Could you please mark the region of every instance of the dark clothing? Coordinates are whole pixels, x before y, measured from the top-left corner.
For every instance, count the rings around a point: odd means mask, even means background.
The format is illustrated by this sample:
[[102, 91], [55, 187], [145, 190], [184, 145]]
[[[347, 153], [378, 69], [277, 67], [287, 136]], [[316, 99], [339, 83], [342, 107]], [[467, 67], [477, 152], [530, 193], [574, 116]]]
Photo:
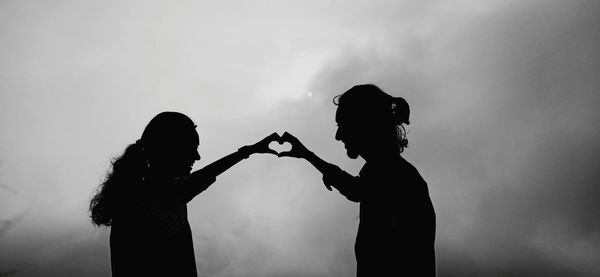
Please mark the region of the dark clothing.
[[112, 276], [197, 276], [191, 229], [187, 217], [187, 202], [211, 184], [214, 180], [206, 180], [206, 184], [191, 184], [189, 178], [183, 178], [176, 180], [161, 180], [143, 181], [139, 187], [139, 191], [119, 194], [118, 209], [113, 218], [110, 237], [111, 258]]
[[414, 166], [399, 156], [378, 163], [368, 162], [361, 170], [359, 176], [354, 177], [338, 168], [334, 169], [329, 176], [324, 176], [324, 181], [328, 182], [336, 188], [351, 201], [360, 202], [360, 221], [355, 246], [355, 251], [357, 262], [357, 276], [435, 276], [435, 212], [429, 196], [427, 185]]

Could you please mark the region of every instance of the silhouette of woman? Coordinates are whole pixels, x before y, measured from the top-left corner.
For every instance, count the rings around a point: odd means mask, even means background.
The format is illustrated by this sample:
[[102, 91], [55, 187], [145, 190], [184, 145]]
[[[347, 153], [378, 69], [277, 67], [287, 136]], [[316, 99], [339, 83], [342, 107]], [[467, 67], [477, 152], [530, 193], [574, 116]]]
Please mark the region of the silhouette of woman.
[[357, 177], [352, 176], [335, 165], [326, 162], [310, 151], [296, 138], [287, 132], [281, 138], [292, 145], [292, 149], [278, 155], [305, 159], [323, 174], [323, 182], [330, 191], [332, 186], [353, 202], [360, 202], [360, 222], [355, 244], [355, 253], [357, 261], [357, 276], [435, 276], [435, 212], [429, 196], [427, 185], [415, 167], [399, 155], [407, 145], [406, 133], [403, 124], [409, 124], [409, 106], [403, 98], [390, 96], [374, 85], [369, 84], [355, 86], [333, 99], [338, 106], [335, 119], [338, 125], [335, 139], [343, 142], [350, 158], [354, 159], [360, 156], [367, 161]]
[[194, 162], [200, 159], [198, 152], [199, 138], [192, 120], [184, 114], [173, 112], [164, 112], [155, 116], [145, 128], [141, 138], [126, 148], [123, 154], [112, 162], [112, 169], [109, 173], [90, 203], [91, 219], [95, 225], [111, 226], [110, 241], [112, 275], [117, 276], [197, 276], [191, 231], [187, 216], [187, 203], [215, 182], [217, 176], [237, 163], [255, 153], [278, 154], [267, 147], [270, 142], [280, 137], [275, 133], [253, 145], [242, 147], [237, 151], [201, 169], [190, 174]]

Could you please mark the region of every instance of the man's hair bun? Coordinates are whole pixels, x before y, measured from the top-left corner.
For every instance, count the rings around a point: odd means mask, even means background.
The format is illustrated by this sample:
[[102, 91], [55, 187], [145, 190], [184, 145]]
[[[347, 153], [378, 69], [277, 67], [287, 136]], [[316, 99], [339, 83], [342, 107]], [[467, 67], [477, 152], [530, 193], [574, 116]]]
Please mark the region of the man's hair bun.
[[409, 119], [410, 111], [409, 106], [405, 99], [401, 97], [394, 97], [392, 101], [392, 114], [394, 122], [395, 123], [399, 125], [402, 124], [410, 124]]

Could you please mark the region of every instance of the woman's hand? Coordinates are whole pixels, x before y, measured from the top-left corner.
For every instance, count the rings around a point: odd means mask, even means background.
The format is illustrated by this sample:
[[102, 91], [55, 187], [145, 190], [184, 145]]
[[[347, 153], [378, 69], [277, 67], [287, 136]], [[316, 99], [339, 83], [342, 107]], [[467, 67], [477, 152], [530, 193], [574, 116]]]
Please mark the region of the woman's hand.
[[294, 136], [287, 132], [286, 131], [278, 142], [281, 144], [285, 142], [286, 142], [290, 143], [292, 147], [291, 150], [279, 153], [278, 156], [281, 157], [285, 157], [304, 158], [304, 159], [308, 158], [308, 157], [311, 152]]
[[274, 141], [278, 141], [279, 142], [281, 138], [280, 137], [277, 133], [273, 133], [268, 136], [253, 145], [247, 146], [246, 146], [250, 153], [248, 154], [263, 153], [267, 153], [275, 155], [279, 154], [275, 151], [269, 148], [269, 144]]

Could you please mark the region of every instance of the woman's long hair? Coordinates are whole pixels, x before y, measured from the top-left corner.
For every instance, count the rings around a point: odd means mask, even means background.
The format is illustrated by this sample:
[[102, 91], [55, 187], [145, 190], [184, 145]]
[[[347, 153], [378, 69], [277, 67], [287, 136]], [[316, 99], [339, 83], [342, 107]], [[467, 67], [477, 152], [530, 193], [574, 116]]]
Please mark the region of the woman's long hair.
[[100, 185], [97, 194], [91, 199], [89, 208], [91, 213], [91, 219], [94, 224], [98, 226], [103, 225], [110, 226], [115, 212], [117, 196], [125, 192], [126, 189], [130, 189], [136, 187], [143, 179], [146, 174], [147, 168], [147, 161], [144, 155], [142, 146], [138, 142], [128, 145], [123, 154], [112, 161], [112, 168], [107, 174], [106, 178]]
[[336, 96], [333, 100], [334, 104], [344, 108], [346, 115], [352, 118], [355, 122], [362, 121], [372, 126], [380, 126], [385, 132], [391, 135], [385, 137], [390, 139], [400, 154], [408, 147], [405, 125], [410, 124], [409, 119], [410, 110], [408, 104], [404, 98], [400, 97], [394, 97], [386, 93], [376, 86], [372, 84], [364, 84], [362, 85], [357, 85], [342, 94]]
[[107, 174], [105, 179], [99, 186], [97, 192], [90, 202], [89, 209], [91, 213], [90, 217], [93, 223], [98, 226], [104, 225], [108, 226], [112, 225], [113, 219], [118, 210], [118, 205], [119, 198], [128, 193], [137, 190], [148, 173], [149, 164], [152, 159], [152, 150], [163, 148], [176, 142], [183, 134], [183, 130], [196, 127], [190, 118], [183, 114], [175, 112], [162, 112], [154, 117], [145, 128], [141, 138], [134, 143], [127, 146], [123, 154], [112, 161], [111, 168]]

